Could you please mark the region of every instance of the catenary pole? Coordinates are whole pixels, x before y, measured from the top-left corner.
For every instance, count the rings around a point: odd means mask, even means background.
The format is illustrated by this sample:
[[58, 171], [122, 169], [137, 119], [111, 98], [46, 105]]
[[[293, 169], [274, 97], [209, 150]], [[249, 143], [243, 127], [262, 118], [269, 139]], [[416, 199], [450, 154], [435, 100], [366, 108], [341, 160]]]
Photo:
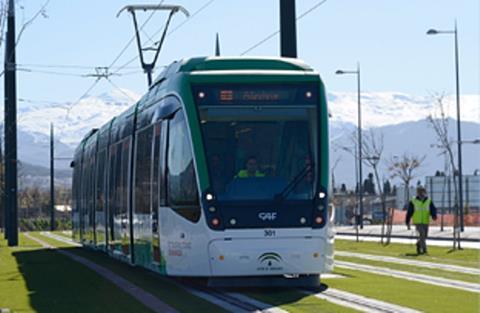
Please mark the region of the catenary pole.
[[280, 0], [280, 36], [281, 56], [284, 57], [297, 58], [296, 28], [296, 21], [295, 4], [295, 0]]
[[16, 48], [15, 27], [15, 7], [14, 0], [9, 0], [7, 24], [6, 46], [5, 65], [5, 75], [4, 79], [5, 87], [5, 205], [8, 217], [7, 223], [8, 225], [8, 246], [18, 246], [17, 209], [17, 149], [16, 100], [16, 57], [15, 52]]
[[50, 132], [50, 203], [50, 227], [51, 231], [55, 231], [55, 197], [54, 176], [54, 127], [53, 123], [51, 123]]
[[458, 44], [458, 39], [457, 24], [455, 20], [454, 36], [455, 44], [455, 61], [456, 95], [457, 119], [457, 134], [458, 156], [459, 182], [459, 198], [460, 220], [460, 225], [461, 231], [464, 231], [464, 222], [463, 189], [463, 181], [462, 158], [462, 145], [461, 128], [460, 105], [460, 96], [459, 73], [459, 67]]
[[362, 163], [362, 149], [363, 151], [362, 144], [362, 134], [361, 111], [361, 98], [360, 75], [360, 65], [361, 64], [357, 63], [357, 93], [358, 115], [358, 138], [359, 146], [358, 150], [359, 156], [358, 160], [359, 164], [359, 195], [360, 217], [360, 228], [363, 229], [363, 217], [364, 213], [363, 198], [363, 186]]

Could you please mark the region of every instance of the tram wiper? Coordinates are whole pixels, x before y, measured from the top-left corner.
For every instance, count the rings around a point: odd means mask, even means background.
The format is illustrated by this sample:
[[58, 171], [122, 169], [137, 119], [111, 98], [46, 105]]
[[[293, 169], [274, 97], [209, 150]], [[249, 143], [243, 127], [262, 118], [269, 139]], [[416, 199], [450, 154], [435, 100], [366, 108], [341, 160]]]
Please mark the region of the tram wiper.
[[289, 182], [287, 186], [280, 192], [275, 195], [274, 199], [277, 201], [283, 201], [296, 187], [307, 175], [309, 172], [313, 170], [313, 165], [309, 164], [307, 164], [294, 178], [293, 180]]

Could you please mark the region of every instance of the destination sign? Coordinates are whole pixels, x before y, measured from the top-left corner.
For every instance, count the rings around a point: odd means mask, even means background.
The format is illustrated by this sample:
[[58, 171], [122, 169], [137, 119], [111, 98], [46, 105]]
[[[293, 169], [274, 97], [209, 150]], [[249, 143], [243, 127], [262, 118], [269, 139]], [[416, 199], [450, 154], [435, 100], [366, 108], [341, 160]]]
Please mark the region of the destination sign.
[[195, 100], [198, 105], [298, 105], [313, 104], [317, 103], [317, 91], [314, 84], [306, 85], [253, 85], [249, 86], [244, 85], [194, 86], [193, 91]]

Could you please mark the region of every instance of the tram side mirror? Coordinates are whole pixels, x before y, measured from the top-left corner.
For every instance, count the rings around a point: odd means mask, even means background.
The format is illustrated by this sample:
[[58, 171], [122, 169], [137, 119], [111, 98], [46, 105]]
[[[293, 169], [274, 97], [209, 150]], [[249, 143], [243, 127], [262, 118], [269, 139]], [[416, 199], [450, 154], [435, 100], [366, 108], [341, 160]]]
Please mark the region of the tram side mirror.
[[75, 167], [75, 161], [73, 161], [70, 163], [70, 167], [73, 168]]

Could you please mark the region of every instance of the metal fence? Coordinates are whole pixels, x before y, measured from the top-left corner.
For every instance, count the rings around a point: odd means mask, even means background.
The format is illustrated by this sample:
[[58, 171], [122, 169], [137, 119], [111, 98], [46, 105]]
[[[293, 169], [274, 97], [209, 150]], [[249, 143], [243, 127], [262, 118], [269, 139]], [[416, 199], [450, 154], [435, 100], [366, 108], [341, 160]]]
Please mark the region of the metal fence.
[[[430, 197], [438, 209], [451, 213], [455, 207], [456, 199], [455, 188], [452, 176], [427, 176], [425, 186]], [[464, 207], [467, 212], [480, 212], [480, 176], [476, 175], [463, 175], [463, 195]], [[458, 186], [458, 177], [456, 177], [457, 184]]]

